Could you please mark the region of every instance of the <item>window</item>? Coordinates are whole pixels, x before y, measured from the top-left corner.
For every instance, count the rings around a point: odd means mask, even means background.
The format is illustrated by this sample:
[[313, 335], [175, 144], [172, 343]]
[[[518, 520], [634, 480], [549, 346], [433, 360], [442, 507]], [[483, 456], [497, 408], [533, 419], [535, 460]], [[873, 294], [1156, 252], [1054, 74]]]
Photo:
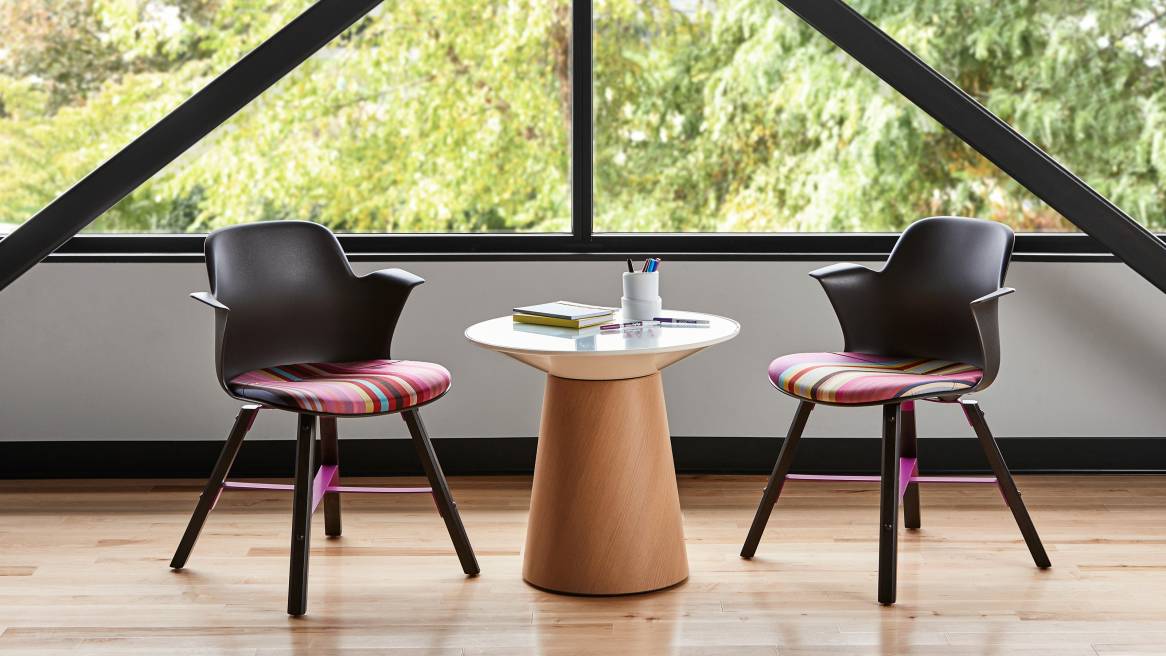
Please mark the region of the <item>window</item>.
[[[651, 249], [665, 233], [894, 233], [921, 215], [960, 214], [997, 219], [1025, 232], [1072, 232], [1070, 223], [774, 0], [472, 0], [402, 0], [384, 3], [91, 225], [88, 233], [203, 233], [224, 225], [279, 218], [314, 219], [338, 232], [374, 235], [506, 235], [523, 250], [604, 251]], [[1099, 7], [1086, 3], [956, 0], [852, 0], [852, 5], [1152, 229], [1166, 229], [1166, 95], [1162, 94], [1166, 0], [1124, 0]], [[311, 3], [305, 0], [59, 0], [5, 0], [0, 7], [7, 38], [0, 48], [0, 234], [12, 229]], [[581, 5], [591, 13], [590, 57], [571, 57], [588, 22], [577, 23]], [[714, 250], [698, 237], [670, 236], [694, 245], [675, 250]], [[572, 149], [572, 135], [590, 137], [592, 149]], [[590, 109], [591, 123], [576, 124], [582, 108]]]
[[[88, 227], [87, 232], [205, 232], [224, 225], [279, 218], [310, 219], [345, 233], [569, 232], [570, 228], [570, 4], [535, 0], [406, 0], [384, 3]], [[65, 0], [69, 12], [50, 12], [43, 0], [14, 0], [2, 22], [19, 28], [0, 65], [0, 98], [4, 99], [0, 139], [13, 154], [0, 162], [0, 224], [17, 225], [191, 94], [250, 47], [295, 17], [310, 3], [262, 0]]]
[[[305, 0], [263, 5], [239, 1], [177, 0], [167, 3], [133, 0], [5, 0], [0, 3], [0, 25], [4, 25], [4, 40], [0, 47], [0, 231], [17, 226], [155, 122], [254, 45], [262, 41], [311, 3]], [[179, 231], [192, 211], [193, 199], [147, 195], [140, 190], [94, 225], [96, 230]]]
[[[1113, 2], [982, 2], [970, 0], [853, 0], [853, 7], [919, 56], [1152, 231], [1166, 231], [1166, 67], [1166, 3], [1162, 0], [1121, 0]], [[1073, 230], [1073, 225], [1044, 205], [1029, 203], [1021, 190], [997, 169], [982, 171], [979, 194], [991, 205], [1016, 217], [1011, 223], [1019, 230]]]
[[[595, 229], [618, 232], [895, 232], [920, 216], [956, 214], [996, 219], [1025, 232], [1070, 231], [1074, 226], [779, 4], [771, 1], [597, 0], [595, 7]], [[1166, 97], [1163, 93], [1166, 2], [1154, 0], [1097, 3], [856, 0], [850, 4], [956, 82], [1151, 228], [1166, 229]]]

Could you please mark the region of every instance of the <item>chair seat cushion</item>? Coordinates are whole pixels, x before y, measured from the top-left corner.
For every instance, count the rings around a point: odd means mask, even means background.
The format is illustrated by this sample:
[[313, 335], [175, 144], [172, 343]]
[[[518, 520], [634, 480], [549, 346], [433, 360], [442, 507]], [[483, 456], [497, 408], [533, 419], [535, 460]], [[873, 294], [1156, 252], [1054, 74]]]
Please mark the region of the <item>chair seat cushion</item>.
[[802, 353], [783, 356], [773, 361], [768, 368], [769, 378], [777, 388], [793, 396], [815, 402], [838, 404], [875, 404], [889, 402], [899, 399], [944, 396], [970, 389], [980, 382], [982, 371], [973, 365], [933, 359], [892, 357], [850, 352]]
[[444, 394], [452, 384], [449, 371], [440, 365], [426, 362], [399, 360], [369, 360], [351, 362], [295, 364], [249, 371], [230, 380], [229, 388], [237, 396], [269, 405], [317, 413], [337, 415], [359, 415], [395, 412], [423, 404]]

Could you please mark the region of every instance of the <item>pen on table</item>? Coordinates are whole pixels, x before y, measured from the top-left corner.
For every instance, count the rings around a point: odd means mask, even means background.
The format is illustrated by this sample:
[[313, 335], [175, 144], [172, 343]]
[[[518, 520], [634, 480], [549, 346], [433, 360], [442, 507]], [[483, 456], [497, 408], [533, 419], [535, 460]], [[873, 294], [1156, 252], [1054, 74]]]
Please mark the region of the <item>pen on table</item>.
[[628, 272], [630, 272], [634, 273], [634, 268], [632, 262], [630, 258], [628, 258], [627, 261]]
[[689, 319], [681, 318], [659, 317], [655, 317], [653, 321], [666, 324], [691, 325], [709, 325], [711, 321], [703, 319]]
[[659, 321], [651, 320], [639, 321], [619, 323], [607, 324], [600, 326], [600, 330], [612, 330], [639, 327], [647, 327], [660, 325]]

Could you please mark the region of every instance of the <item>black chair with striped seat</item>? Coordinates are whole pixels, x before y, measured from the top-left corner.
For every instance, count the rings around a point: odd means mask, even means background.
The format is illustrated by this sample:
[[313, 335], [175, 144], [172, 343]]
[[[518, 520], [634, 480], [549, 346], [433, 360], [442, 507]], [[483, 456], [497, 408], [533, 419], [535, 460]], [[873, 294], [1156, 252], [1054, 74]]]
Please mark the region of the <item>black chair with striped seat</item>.
[[[213, 232], [206, 240], [205, 254], [212, 291], [191, 295], [215, 309], [217, 378], [226, 393], [244, 403], [170, 565], [174, 569], [183, 568], [207, 518], [224, 489], [287, 489], [293, 492], [293, 507], [288, 614], [305, 614], [311, 518], [318, 505], [324, 506], [326, 536], [341, 535], [340, 494], [350, 492], [415, 492], [431, 494], [446, 525], [464, 573], [477, 576], [480, 569], [418, 410], [442, 397], [450, 387], [450, 373], [435, 363], [390, 359], [390, 343], [408, 295], [424, 279], [399, 269], [386, 269], [363, 276], [354, 275], [336, 237], [325, 227], [304, 221], [276, 221], [230, 227]], [[367, 417], [396, 413], [403, 417], [431, 487], [419, 488], [344, 487], [339, 484], [338, 417]], [[227, 481], [227, 476], [258, 411], [267, 408], [298, 413], [294, 486]], [[317, 423], [320, 429], [319, 469], [314, 468]]]
[[[768, 368], [772, 385], [800, 402], [740, 554], [752, 559], [786, 480], [880, 480], [880, 540], [878, 602], [895, 603], [899, 502], [903, 502], [906, 528], [920, 528], [919, 482], [984, 482], [998, 485], [1038, 568], [1047, 568], [1051, 565], [978, 403], [963, 396], [987, 388], [996, 377], [1000, 361], [997, 299], [1014, 291], [1002, 286], [1014, 243], [1013, 231], [1000, 223], [966, 218], [936, 217], [918, 221], [904, 231], [881, 272], [854, 264], [835, 264], [810, 273], [821, 282], [841, 325], [845, 344], [842, 352], [794, 354], [775, 359]], [[881, 473], [880, 477], [791, 475], [797, 445], [810, 413], [817, 403], [844, 407], [883, 405]], [[918, 475], [915, 422], [915, 401], [957, 402], [976, 433], [994, 477], [927, 477]]]

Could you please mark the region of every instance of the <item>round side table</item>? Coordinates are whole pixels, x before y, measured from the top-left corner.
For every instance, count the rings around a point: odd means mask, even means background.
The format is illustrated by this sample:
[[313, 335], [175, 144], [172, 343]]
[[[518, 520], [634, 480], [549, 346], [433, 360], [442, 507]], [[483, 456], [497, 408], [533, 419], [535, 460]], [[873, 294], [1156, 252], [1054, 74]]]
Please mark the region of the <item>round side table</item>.
[[470, 326], [464, 334], [472, 343], [507, 355], [547, 373], [522, 575], [529, 584], [554, 592], [589, 595], [613, 595], [644, 592], [676, 585], [688, 577], [688, 564], [660, 370], [707, 347], [732, 339], [739, 333], [739, 323], [721, 316], [668, 310], [664, 316], [708, 320], [708, 326], [664, 325], [602, 332], [595, 328], [576, 330], [515, 323], [509, 315]]

